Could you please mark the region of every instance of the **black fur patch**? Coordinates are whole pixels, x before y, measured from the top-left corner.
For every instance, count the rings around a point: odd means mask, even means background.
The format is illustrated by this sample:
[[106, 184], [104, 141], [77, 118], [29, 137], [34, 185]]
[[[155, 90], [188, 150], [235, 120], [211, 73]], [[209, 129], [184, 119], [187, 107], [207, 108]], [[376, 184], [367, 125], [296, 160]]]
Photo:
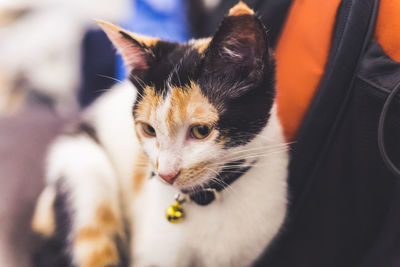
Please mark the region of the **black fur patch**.
[[163, 94], [167, 90], [166, 85], [167, 80], [170, 74], [175, 66], [177, 61], [179, 61], [183, 54], [185, 50], [182, 46], [177, 43], [160, 41], [156, 43], [156, 45], [143, 50], [144, 52], [148, 53], [148, 59], [147, 63], [150, 68], [144, 73], [138, 73], [137, 70], [133, 69], [129, 77], [130, 81], [138, 88], [140, 94], [142, 93], [145, 86], [153, 86], [158, 94]]
[[225, 17], [209, 47], [205, 58], [204, 68], [199, 83], [202, 90], [212, 104], [218, 108], [220, 119], [216, 126], [224, 136], [226, 140], [225, 147], [231, 147], [246, 144], [256, 136], [265, 126], [269, 118], [275, 95], [275, 71], [273, 58], [269, 53], [268, 43], [264, 27], [256, 17], [251, 15], [244, 15]]
[[71, 229], [71, 212], [68, 203], [68, 193], [62, 187], [60, 182], [56, 185], [57, 192], [54, 204], [54, 209], [56, 228], [54, 234], [49, 238], [45, 238], [42, 236], [38, 236], [38, 240], [36, 249], [33, 254], [32, 261], [33, 267], [73, 267], [70, 256], [67, 253], [67, 237]]
[[119, 34], [121, 34], [123, 38], [124, 38], [133, 43], [137, 46], [143, 49], [147, 48], [146, 47], [136, 40], [130, 36], [130, 35], [123, 31], [119, 31]]
[[84, 121], [81, 121], [68, 127], [64, 130], [64, 134], [69, 135], [80, 135], [82, 134], [87, 136], [96, 143], [100, 145], [101, 145], [101, 143], [98, 137], [96, 129], [89, 123]]
[[119, 264], [118, 265], [114, 265], [111, 267], [129, 267], [130, 258], [129, 255], [130, 250], [128, 245], [118, 236], [117, 235], [114, 239], [114, 241], [116, 245], [118, 253], [119, 260]]
[[82, 122], [78, 125], [77, 130], [81, 133], [83, 133], [90, 137], [92, 140], [98, 144], [100, 144], [100, 141], [97, 135], [96, 129], [93, 126], [86, 122]]

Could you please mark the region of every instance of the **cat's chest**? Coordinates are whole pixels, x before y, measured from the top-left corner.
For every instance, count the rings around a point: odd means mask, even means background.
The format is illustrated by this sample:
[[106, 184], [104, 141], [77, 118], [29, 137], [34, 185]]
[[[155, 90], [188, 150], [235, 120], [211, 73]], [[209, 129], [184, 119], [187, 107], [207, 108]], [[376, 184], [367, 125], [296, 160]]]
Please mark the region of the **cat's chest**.
[[222, 193], [220, 200], [216, 200], [205, 206], [200, 206], [193, 202], [184, 204], [185, 218], [183, 222], [176, 224], [169, 223], [165, 217], [165, 212], [169, 205], [173, 204], [176, 191], [172, 188], [161, 183], [154, 178], [146, 183], [141, 193], [135, 201], [132, 217], [134, 217], [132, 243], [133, 266], [244, 266], [249, 264], [259, 256], [276, 233], [281, 225], [286, 209], [286, 188], [279, 183], [275, 183], [276, 191], [274, 196], [273, 205], [265, 204], [270, 198], [267, 191], [256, 189], [266, 187], [268, 182], [256, 171], [252, 171], [243, 177]]

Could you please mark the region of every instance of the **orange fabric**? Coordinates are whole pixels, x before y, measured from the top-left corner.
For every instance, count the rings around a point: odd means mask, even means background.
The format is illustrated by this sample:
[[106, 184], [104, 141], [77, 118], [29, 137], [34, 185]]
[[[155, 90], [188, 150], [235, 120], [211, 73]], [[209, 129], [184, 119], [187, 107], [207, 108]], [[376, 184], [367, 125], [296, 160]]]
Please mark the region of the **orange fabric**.
[[400, 62], [400, 0], [381, 0], [380, 3], [377, 21], [375, 32], [375, 38], [387, 55], [394, 60]]
[[326, 62], [328, 58], [337, 10], [341, 0], [295, 0], [291, 7], [285, 26], [277, 46], [276, 52], [277, 68], [277, 93], [278, 115], [282, 123], [285, 136], [288, 141], [293, 140], [312, 99], [322, 76]]

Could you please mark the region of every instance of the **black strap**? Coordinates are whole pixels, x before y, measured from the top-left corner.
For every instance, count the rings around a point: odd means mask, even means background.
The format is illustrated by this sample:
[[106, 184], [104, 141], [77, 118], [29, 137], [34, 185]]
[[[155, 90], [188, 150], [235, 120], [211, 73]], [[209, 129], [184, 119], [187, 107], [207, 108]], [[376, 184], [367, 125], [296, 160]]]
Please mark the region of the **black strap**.
[[385, 122], [389, 108], [393, 100], [400, 89], [400, 83], [399, 81], [387, 98], [384, 104], [380, 115], [378, 127], [378, 145], [380, 152], [382, 158], [386, 165], [396, 176], [400, 177], [400, 171], [392, 161], [388, 155], [385, 146], [384, 137], [385, 137], [384, 133], [385, 127]]
[[[189, 194], [190, 199], [199, 205], [204, 206], [209, 204], [216, 199], [215, 192], [220, 192], [229, 186], [251, 168], [251, 166], [244, 167], [240, 168], [241, 167], [235, 167], [239, 164], [244, 162], [244, 159], [239, 161], [231, 162], [225, 165], [222, 171], [212, 180], [207, 185], [203, 187], [204, 189]], [[253, 165], [254, 163], [250, 164]]]

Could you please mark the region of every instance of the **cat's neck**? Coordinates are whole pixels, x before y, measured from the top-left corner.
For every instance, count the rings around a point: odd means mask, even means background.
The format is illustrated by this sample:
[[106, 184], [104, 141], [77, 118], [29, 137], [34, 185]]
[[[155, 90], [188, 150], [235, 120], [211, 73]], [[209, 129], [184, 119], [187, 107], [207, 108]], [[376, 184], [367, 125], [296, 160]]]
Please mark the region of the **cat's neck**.
[[244, 146], [239, 147], [231, 152], [232, 156], [231, 160], [226, 165], [226, 169], [214, 177], [209, 184], [203, 186], [201, 190], [188, 194], [187, 197], [197, 204], [203, 206], [208, 205], [220, 197], [224, 190], [228, 190], [236, 181], [246, 177], [249, 172], [252, 176], [255, 172], [259, 172], [267, 174], [270, 171], [274, 172], [275, 169], [286, 169], [287, 155], [287, 147], [282, 132], [281, 125], [278, 118], [275, 105], [272, 109], [270, 118], [267, 125], [251, 142]]

